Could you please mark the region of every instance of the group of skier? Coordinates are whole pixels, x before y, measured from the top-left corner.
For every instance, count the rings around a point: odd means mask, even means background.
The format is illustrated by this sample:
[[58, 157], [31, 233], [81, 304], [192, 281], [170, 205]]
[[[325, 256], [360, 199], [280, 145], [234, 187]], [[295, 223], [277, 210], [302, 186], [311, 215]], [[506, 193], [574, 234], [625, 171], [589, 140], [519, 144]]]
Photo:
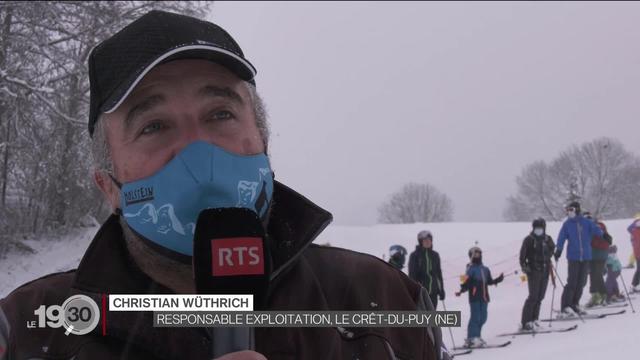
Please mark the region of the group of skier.
[[[552, 260], [557, 264], [566, 246], [567, 278], [563, 286], [560, 310], [556, 318], [561, 319], [586, 315], [586, 308], [601, 306], [626, 300], [617, 284], [623, 267], [617, 257], [617, 248], [604, 223], [587, 212], [582, 212], [579, 202], [573, 201], [565, 209], [567, 217], [561, 227], [556, 244], [547, 233], [546, 222], [543, 218], [534, 219], [530, 233], [525, 237], [520, 248], [519, 261], [522, 273], [526, 275], [529, 293], [522, 310], [519, 332], [534, 332], [540, 330], [539, 320], [541, 304], [545, 296], [549, 281], [556, 287], [557, 273]], [[496, 285], [504, 280], [504, 273], [494, 279], [489, 268], [482, 263], [482, 250], [476, 246], [468, 250], [469, 260], [457, 296], [468, 292], [471, 313], [464, 346], [470, 348], [487, 346], [481, 335], [481, 329], [487, 319], [487, 309], [489, 298], [488, 285]], [[433, 249], [433, 234], [426, 229], [417, 234], [418, 245], [409, 257], [409, 276], [426, 288], [435, 309], [439, 300], [444, 302], [445, 294], [440, 257]], [[636, 263], [640, 264], [640, 212], [627, 229], [630, 234]], [[407, 250], [399, 244], [390, 248], [390, 264], [401, 270], [404, 266]], [[637, 266], [629, 292], [640, 292], [640, 266]], [[579, 304], [588, 276], [590, 280], [589, 290], [591, 297], [584, 307]]]
[[[466, 273], [459, 289], [454, 295], [459, 296], [464, 292], [468, 292], [471, 316], [468, 326], [468, 335], [464, 346], [471, 347], [485, 346], [486, 342], [481, 337], [481, 330], [487, 319], [487, 310], [489, 299], [488, 286], [497, 284], [503, 281], [504, 275], [493, 278], [489, 269], [482, 262], [482, 250], [476, 246], [467, 251], [470, 261], [467, 265]], [[445, 292], [439, 253], [433, 250], [433, 234], [427, 230], [419, 231], [417, 236], [418, 244], [409, 257], [409, 276], [423, 286], [428, 292], [435, 309], [437, 309], [438, 300], [445, 301]], [[405, 248], [399, 245], [395, 245], [390, 248], [389, 263], [400, 270], [404, 267], [407, 252]]]

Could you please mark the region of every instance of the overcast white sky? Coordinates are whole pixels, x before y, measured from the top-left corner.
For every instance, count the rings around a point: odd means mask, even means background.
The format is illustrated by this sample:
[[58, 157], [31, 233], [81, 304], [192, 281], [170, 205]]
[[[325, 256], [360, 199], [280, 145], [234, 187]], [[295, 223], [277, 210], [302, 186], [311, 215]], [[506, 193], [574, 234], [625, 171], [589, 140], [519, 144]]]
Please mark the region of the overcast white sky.
[[603, 136], [618, 138], [630, 151], [640, 155], [640, 3], [567, 2], [563, 3], [501, 2], [490, 3], [280, 2], [215, 2], [210, 19], [230, 32], [258, 70], [257, 84], [270, 112], [272, 131], [270, 150], [276, 178], [299, 191], [334, 214], [336, 225], [365, 225], [377, 222], [377, 207], [406, 182], [429, 182], [453, 198], [456, 221], [501, 221], [506, 197], [515, 191], [515, 179], [524, 165], [537, 160], [550, 160], [567, 147]]

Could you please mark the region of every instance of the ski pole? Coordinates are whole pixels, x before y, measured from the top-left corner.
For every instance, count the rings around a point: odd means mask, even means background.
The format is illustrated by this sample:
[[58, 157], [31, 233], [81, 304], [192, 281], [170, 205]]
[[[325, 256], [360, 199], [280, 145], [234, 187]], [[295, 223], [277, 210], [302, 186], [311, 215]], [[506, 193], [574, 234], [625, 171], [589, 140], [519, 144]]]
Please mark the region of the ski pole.
[[[552, 298], [550, 312], [550, 316], [549, 327], [553, 326], [552, 325], [553, 317], [553, 307], [554, 303], [556, 286], [555, 281], [552, 282], [553, 286], [552, 293]], [[551, 275], [553, 279], [553, 274], [551, 271]], [[552, 267], [554, 266], [552, 265], [551, 265]]]
[[564, 288], [565, 286], [562, 281], [556, 269], [557, 265], [557, 260], [556, 262], [556, 266], [553, 266], [552, 264], [552, 268], [556, 275], [556, 279], [560, 282], [561, 287]]
[[[455, 345], [454, 339], [451, 328], [452, 327], [448, 327], [450, 335], [452, 342], [452, 343], [454, 350], [456, 346]], [[443, 308], [445, 312], [447, 311], [446, 307], [445, 302], [446, 301], [442, 300]]]
[[632, 302], [628, 292], [627, 289], [626, 284], [622, 275], [622, 271], [620, 271], [620, 275], [623, 286], [629, 303], [632, 309], [632, 312], [635, 313], [635, 310], [633, 306], [633, 302]]
[[518, 270], [514, 270], [514, 271], [503, 275], [503, 278], [505, 278], [509, 276], [517, 275], [519, 272]]

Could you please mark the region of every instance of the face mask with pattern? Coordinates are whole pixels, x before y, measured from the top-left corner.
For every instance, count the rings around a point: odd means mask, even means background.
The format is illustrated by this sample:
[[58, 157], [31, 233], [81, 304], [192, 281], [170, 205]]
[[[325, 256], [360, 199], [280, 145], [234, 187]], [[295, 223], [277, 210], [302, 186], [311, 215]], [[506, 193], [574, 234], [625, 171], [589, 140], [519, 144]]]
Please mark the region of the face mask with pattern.
[[119, 185], [120, 189], [120, 203], [122, 216], [132, 230], [164, 254], [183, 262], [190, 263], [193, 252], [193, 239], [198, 216], [204, 209], [238, 207], [246, 208], [255, 212], [264, 222], [272, 199], [273, 189], [273, 174], [266, 154], [246, 155], [238, 155], [203, 141], [198, 141], [188, 145], [162, 168], [149, 177]]

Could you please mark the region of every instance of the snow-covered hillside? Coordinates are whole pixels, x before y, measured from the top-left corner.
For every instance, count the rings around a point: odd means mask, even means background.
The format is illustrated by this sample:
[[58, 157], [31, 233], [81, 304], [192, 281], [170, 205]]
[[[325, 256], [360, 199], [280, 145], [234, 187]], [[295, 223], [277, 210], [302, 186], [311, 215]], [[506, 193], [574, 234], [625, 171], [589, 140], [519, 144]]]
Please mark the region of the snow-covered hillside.
[[[522, 240], [531, 229], [530, 223], [440, 223], [438, 224], [380, 225], [369, 227], [330, 227], [318, 238], [317, 243], [329, 243], [334, 246], [347, 248], [381, 257], [388, 252], [389, 245], [401, 244], [411, 253], [417, 244], [416, 235], [422, 229], [431, 230], [434, 236], [434, 249], [439, 252], [442, 260], [446, 294], [445, 304], [448, 310], [461, 310], [463, 318], [463, 327], [451, 329], [456, 346], [461, 345], [466, 335], [466, 328], [469, 317], [469, 308], [466, 294], [458, 298], [453, 295], [459, 288], [459, 276], [463, 275], [468, 258], [467, 250], [477, 242], [483, 250], [483, 261], [491, 270], [494, 276], [519, 270], [518, 255]], [[640, 339], [640, 316], [638, 312], [634, 314], [628, 306], [626, 314], [580, 323], [579, 321], [563, 323], [570, 324], [578, 323], [578, 329], [572, 332], [516, 337], [508, 348], [477, 350], [463, 358], [475, 359], [508, 359], [529, 360], [552, 359], [637, 359], [637, 343]], [[527, 284], [521, 281], [518, 275], [507, 276], [504, 282], [495, 287], [490, 287], [491, 300], [488, 311], [488, 320], [482, 331], [483, 338], [489, 342], [505, 341], [505, 338], [495, 338], [498, 334], [516, 330], [520, 321], [522, 306], [528, 294]], [[627, 228], [630, 220], [605, 221], [617, 247], [620, 260], [625, 266], [632, 251]], [[553, 288], [550, 284], [541, 311], [541, 318], [549, 316]], [[547, 223], [547, 232], [555, 239], [562, 223]], [[562, 282], [566, 281], [566, 261], [564, 257], [559, 261], [558, 269]], [[634, 269], [625, 269], [622, 275], [629, 287]], [[558, 307], [562, 288], [558, 285], [555, 294], [554, 308]], [[446, 344], [451, 347], [451, 337], [448, 330], [444, 329], [443, 336]], [[582, 298], [584, 303], [588, 300], [588, 283]], [[640, 311], [640, 300], [636, 299], [633, 306]]]
[[[490, 267], [495, 277], [502, 271], [506, 274], [519, 269], [518, 253], [522, 239], [530, 230], [530, 223], [442, 223], [438, 224], [382, 225], [363, 227], [330, 226], [315, 242], [321, 244], [327, 243], [380, 257], [387, 253], [390, 245], [399, 244], [412, 251], [417, 243], [416, 235], [420, 230], [429, 229], [434, 233], [434, 247], [441, 255], [447, 296], [445, 303], [448, 310], [461, 310], [463, 315], [463, 327], [451, 329], [456, 345], [460, 345], [465, 337], [469, 315], [467, 296], [455, 297], [454, 293], [459, 287], [459, 278], [464, 272], [467, 261], [467, 250], [476, 243], [483, 249], [484, 263]], [[627, 314], [579, 323], [577, 331], [560, 334], [542, 334], [535, 337], [523, 336], [512, 339], [513, 343], [508, 348], [477, 350], [464, 358], [472, 359], [516, 359], [529, 360], [574, 358], [582, 360], [591, 359], [631, 359], [637, 357], [638, 327], [640, 323], [640, 316], [627, 308]], [[84, 228], [76, 231], [64, 239], [41, 241], [29, 241], [28, 245], [38, 252], [34, 254], [10, 256], [0, 262], [0, 297], [4, 297], [18, 285], [51, 272], [62, 271], [73, 268], [77, 265], [97, 228]], [[508, 276], [500, 286], [490, 288], [492, 301], [489, 305], [489, 319], [483, 330], [483, 337], [490, 342], [498, 341], [495, 336], [500, 333], [517, 329], [522, 307], [527, 294], [527, 284], [521, 281], [518, 275]], [[631, 248], [626, 227], [632, 220], [618, 220], [605, 222], [618, 247], [620, 260], [625, 264], [631, 252]], [[549, 315], [552, 289], [550, 285], [542, 307], [541, 318]], [[548, 223], [548, 232], [555, 240], [560, 223]], [[559, 262], [559, 270], [563, 283], [566, 279], [566, 262], [564, 258]], [[634, 270], [623, 270], [623, 275], [628, 287]], [[443, 335], [446, 344], [451, 347], [451, 336], [445, 328]], [[561, 288], [555, 291], [555, 307], [559, 303]], [[634, 300], [636, 309], [640, 309], [640, 300]]]

